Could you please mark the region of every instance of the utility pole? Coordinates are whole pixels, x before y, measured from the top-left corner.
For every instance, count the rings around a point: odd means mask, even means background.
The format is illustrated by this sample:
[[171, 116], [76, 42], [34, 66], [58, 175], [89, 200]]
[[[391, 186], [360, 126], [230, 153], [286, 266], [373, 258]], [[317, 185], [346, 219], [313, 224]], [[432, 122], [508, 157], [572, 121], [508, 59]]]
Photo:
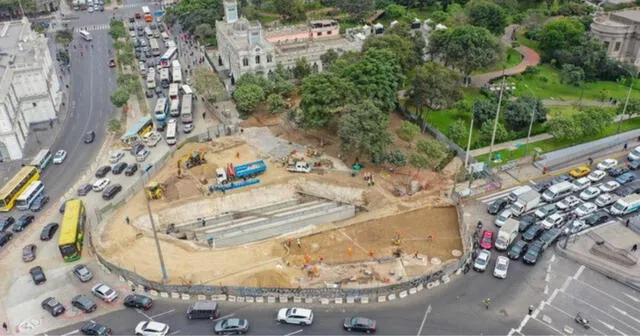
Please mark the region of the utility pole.
[[147, 207], [149, 219], [151, 224], [155, 243], [156, 244], [162, 275], [162, 279], [163, 283], [168, 283], [168, 277], [167, 272], [162, 253], [158, 237], [154, 219], [153, 218], [150, 206], [150, 201], [151, 200], [147, 199]]
[[488, 158], [488, 165], [490, 165], [492, 158], [494, 144], [497, 127], [498, 123], [501, 104], [502, 99], [504, 90], [504, 80], [505, 82], [504, 68], [503, 70], [502, 79], [500, 88], [500, 92], [498, 104], [495, 118], [490, 147], [490, 152]]
[[532, 110], [531, 118], [528, 131], [527, 140], [526, 140], [524, 156], [527, 156], [529, 143], [532, 130], [532, 126], [534, 121], [538, 106], [538, 101], [536, 96], [534, 92], [525, 84], [525, 86], [533, 96], [536, 102], [536, 103]]
[[464, 164], [465, 169], [468, 169], [470, 153], [470, 147], [471, 143], [473, 126], [474, 122], [473, 113], [472, 116], [470, 128], [469, 133], [467, 146], [466, 150], [465, 161], [465, 166]]

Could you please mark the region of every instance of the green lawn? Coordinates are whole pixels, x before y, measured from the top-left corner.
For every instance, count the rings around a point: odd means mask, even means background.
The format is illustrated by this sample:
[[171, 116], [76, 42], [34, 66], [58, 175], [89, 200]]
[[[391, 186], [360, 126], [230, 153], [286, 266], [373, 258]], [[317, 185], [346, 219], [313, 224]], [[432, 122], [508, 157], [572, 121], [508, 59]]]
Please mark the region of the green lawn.
[[533, 40], [531, 40], [525, 37], [523, 31], [519, 31], [516, 35], [518, 35], [516, 39], [519, 44], [530, 48], [537, 51], [539, 48], [538, 42]]
[[472, 75], [482, 74], [485, 73], [492, 72], [517, 66], [521, 63], [523, 57], [516, 49], [512, 48], [508, 48], [506, 52], [505, 59], [501, 64], [497, 64], [488, 68], [482, 69], [472, 72]]

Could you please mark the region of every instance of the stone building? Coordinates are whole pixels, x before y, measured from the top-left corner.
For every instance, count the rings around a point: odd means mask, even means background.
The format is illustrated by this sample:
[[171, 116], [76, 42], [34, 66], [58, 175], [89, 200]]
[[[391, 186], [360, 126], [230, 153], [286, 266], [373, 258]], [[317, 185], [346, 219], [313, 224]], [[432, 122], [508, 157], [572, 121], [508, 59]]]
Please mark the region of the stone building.
[[608, 53], [612, 58], [632, 64], [640, 69], [640, 8], [634, 8], [634, 9], [598, 14], [591, 25], [591, 32], [592, 36], [602, 42]]

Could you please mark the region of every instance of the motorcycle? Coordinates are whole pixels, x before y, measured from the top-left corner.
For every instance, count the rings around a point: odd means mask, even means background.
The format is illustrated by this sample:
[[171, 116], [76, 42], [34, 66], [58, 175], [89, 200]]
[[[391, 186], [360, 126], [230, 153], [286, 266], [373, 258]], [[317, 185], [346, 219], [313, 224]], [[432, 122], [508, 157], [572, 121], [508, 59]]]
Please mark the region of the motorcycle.
[[577, 313], [576, 318], [575, 316], [575, 321], [586, 329], [590, 329], [589, 320], [583, 317], [582, 317], [580, 313]]

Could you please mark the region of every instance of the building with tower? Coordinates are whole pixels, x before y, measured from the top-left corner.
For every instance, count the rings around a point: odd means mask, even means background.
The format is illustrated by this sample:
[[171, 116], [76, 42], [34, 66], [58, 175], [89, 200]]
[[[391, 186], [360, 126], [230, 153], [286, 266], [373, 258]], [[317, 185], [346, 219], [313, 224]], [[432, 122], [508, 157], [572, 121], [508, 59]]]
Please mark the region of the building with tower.
[[640, 69], [640, 8], [635, 8], [613, 12], [600, 12], [594, 19], [591, 25], [591, 35], [602, 43], [606, 49], [609, 56], [615, 59], [635, 65], [636, 68]]

